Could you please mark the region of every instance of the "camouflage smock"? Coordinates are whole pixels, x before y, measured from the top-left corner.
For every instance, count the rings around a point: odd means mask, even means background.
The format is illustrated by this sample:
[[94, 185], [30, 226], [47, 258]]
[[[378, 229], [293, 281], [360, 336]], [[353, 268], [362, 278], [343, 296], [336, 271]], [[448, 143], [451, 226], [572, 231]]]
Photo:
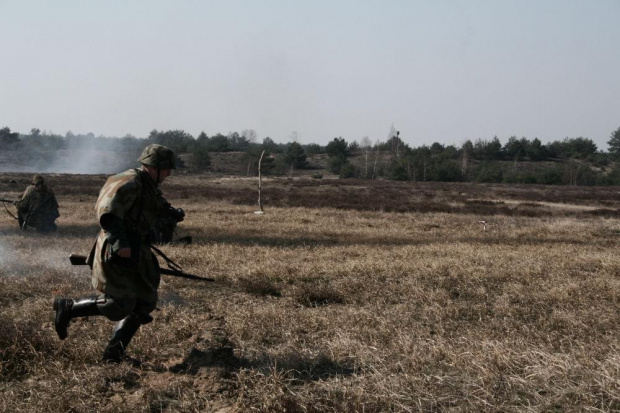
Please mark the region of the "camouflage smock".
[[131, 249], [131, 259], [123, 259], [113, 253], [113, 243], [109, 233], [102, 229], [97, 238], [92, 256], [92, 285], [99, 291], [116, 298], [135, 298], [153, 304], [153, 309], [157, 301], [157, 290], [160, 280], [159, 266], [156, 258], [151, 252], [149, 240], [149, 231], [157, 217], [163, 201], [162, 194], [146, 171], [132, 169], [109, 178], [99, 193], [96, 209], [98, 221], [105, 214], [111, 214], [123, 220]]
[[59, 206], [52, 190], [45, 186], [38, 189], [33, 185], [28, 186], [21, 199], [16, 205], [20, 218], [27, 221], [27, 225], [36, 228], [40, 230], [55, 229], [54, 221], [60, 216], [59, 211]]

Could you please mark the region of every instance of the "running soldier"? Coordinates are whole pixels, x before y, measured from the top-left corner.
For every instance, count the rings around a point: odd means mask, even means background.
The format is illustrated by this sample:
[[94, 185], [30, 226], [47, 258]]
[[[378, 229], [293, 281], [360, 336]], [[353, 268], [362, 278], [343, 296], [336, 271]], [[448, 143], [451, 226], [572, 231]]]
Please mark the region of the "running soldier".
[[141, 325], [150, 323], [153, 319], [150, 313], [156, 308], [160, 278], [159, 265], [150, 248], [149, 233], [165, 202], [158, 187], [176, 168], [174, 153], [166, 147], [154, 144], [147, 146], [138, 160], [142, 164], [141, 168], [129, 170], [109, 178], [101, 190], [96, 206], [97, 218], [102, 229], [87, 260], [92, 269], [92, 284], [100, 295], [75, 300], [64, 298], [54, 299], [55, 329], [61, 341], [66, 338], [68, 327], [72, 318], [102, 315], [112, 321], [117, 321], [111, 338], [103, 353], [103, 361], [115, 363], [132, 359], [126, 356], [125, 350]]
[[38, 232], [45, 233], [57, 231], [55, 220], [60, 216], [59, 211], [59, 206], [52, 190], [48, 188], [42, 176], [35, 174], [32, 180], [32, 185], [28, 186], [21, 199], [15, 203], [17, 210], [18, 221], [20, 228], [25, 230], [29, 227], [34, 227]]

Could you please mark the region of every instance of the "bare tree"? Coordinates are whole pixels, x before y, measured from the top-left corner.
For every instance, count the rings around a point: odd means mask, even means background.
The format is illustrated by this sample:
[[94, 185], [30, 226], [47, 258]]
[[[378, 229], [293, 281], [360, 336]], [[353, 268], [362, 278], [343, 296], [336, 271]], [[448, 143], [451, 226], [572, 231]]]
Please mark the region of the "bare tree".
[[369, 152], [371, 151], [372, 147], [372, 142], [368, 136], [363, 136], [365, 137], [361, 138], [359, 143], [360, 147], [364, 150], [365, 158], [365, 165], [364, 178], [367, 179], [368, 177], [368, 162]]
[[377, 164], [379, 153], [380, 144], [381, 146], [382, 142], [379, 140], [377, 140], [375, 144], [375, 156], [373, 169], [373, 173], [371, 179], [375, 179], [376, 178]]
[[241, 132], [241, 136], [245, 138], [248, 142], [253, 143], [257, 142], [258, 136], [257, 132], [253, 129], [246, 129]]
[[258, 176], [259, 180], [258, 183], [258, 199], [259, 211], [256, 212], [258, 213], [264, 213], [261, 195], [262, 186], [262, 182], [261, 167], [263, 157], [265, 153], [265, 150], [263, 150], [260, 157], [258, 164]]

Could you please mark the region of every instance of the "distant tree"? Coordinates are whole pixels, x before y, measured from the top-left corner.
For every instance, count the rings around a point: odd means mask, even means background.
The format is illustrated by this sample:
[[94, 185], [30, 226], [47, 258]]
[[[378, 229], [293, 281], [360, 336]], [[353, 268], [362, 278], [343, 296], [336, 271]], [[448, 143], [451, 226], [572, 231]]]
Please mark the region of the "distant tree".
[[476, 181], [486, 183], [497, 183], [502, 182], [503, 178], [503, 171], [500, 166], [495, 163], [488, 162], [484, 162], [476, 169]]
[[507, 142], [504, 146], [503, 150], [506, 156], [509, 160], [513, 160], [517, 161], [526, 155], [529, 144], [528, 140], [525, 138], [518, 139], [516, 136], [511, 136]]
[[341, 137], [335, 138], [331, 141], [330, 141], [326, 147], [326, 151], [329, 157], [335, 157], [340, 159], [345, 160], [350, 156], [350, 152], [347, 143], [345, 139]]
[[501, 143], [496, 136], [490, 141], [479, 139], [474, 143], [473, 154], [474, 158], [481, 160], [498, 160], [502, 158], [502, 147]]
[[348, 149], [351, 154], [356, 153], [360, 148], [360, 147], [357, 141], [352, 141], [348, 143]]
[[33, 137], [37, 137], [41, 135], [41, 130], [37, 128], [32, 128], [31, 131], [30, 135]]
[[378, 162], [379, 154], [380, 150], [383, 145], [383, 141], [382, 143], [378, 138], [374, 146], [374, 152], [375, 152], [373, 164], [373, 169], [371, 177], [371, 179], [373, 179], [377, 178], [380, 174], [378, 168]]
[[264, 137], [262, 144], [262, 148], [267, 151], [266, 155], [267, 157], [267, 153], [276, 153], [280, 152], [280, 150], [279, 145], [274, 142], [270, 137], [266, 137], [265, 139]]
[[535, 161], [541, 161], [548, 158], [548, 152], [542, 144], [542, 143], [538, 138], [534, 138], [529, 144], [526, 148], [526, 154], [530, 160]]
[[299, 143], [300, 138], [300, 134], [296, 131], [292, 131], [290, 135], [289, 134], [289, 139], [291, 142], [295, 142]]
[[353, 178], [357, 175], [357, 170], [354, 165], [347, 161], [343, 164], [342, 163], [339, 173], [339, 177], [343, 179]]
[[467, 180], [467, 176], [469, 171], [469, 161], [472, 156], [474, 149], [474, 147], [471, 140], [467, 140], [462, 146], [461, 150], [462, 154], [461, 173], [465, 180]]
[[435, 157], [442, 154], [443, 153], [445, 149], [444, 145], [441, 144], [437, 142], [435, 142], [430, 146], [431, 156]]
[[324, 149], [321, 145], [313, 143], [311, 143], [303, 146], [305, 151], [308, 156], [316, 155], [319, 154], [324, 153]]
[[191, 166], [197, 170], [202, 171], [208, 170], [211, 164], [211, 159], [208, 151], [206, 142], [203, 140], [201, 143], [199, 140], [192, 150], [192, 159]]
[[585, 159], [597, 152], [597, 145], [589, 138], [578, 137], [576, 138], [565, 138], [564, 140], [551, 142], [547, 147], [549, 152], [552, 157], [563, 158]]
[[370, 152], [372, 148], [372, 142], [368, 136], [364, 136], [360, 141], [359, 145], [364, 152], [364, 159], [365, 157], [364, 166], [364, 172], [363, 177], [364, 179], [368, 179], [368, 161]]
[[463, 180], [463, 176], [459, 167], [458, 162], [451, 160], [443, 160], [432, 166], [431, 177], [433, 181], [444, 182], [457, 182]]
[[258, 138], [258, 136], [257, 132], [253, 129], [246, 129], [241, 132], [241, 136], [245, 138], [249, 143], [253, 143], [257, 142]]
[[404, 164], [403, 165], [399, 163], [394, 165], [389, 169], [391, 170], [391, 174], [390, 179], [400, 181], [405, 181], [409, 180], [409, 177], [407, 169]]
[[[386, 149], [390, 151], [394, 160], [398, 160], [404, 152], [406, 145], [399, 136], [400, 132], [395, 130], [393, 135], [389, 138], [386, 143], [387, 148]], [[393, 130], [393, 125], [392, 128]]]
[[148, 139], [149, 143], [164, 145], [171, 149], [177, 153], [186, 153], [191, 145], [192, 147], [194, 143], [194, 137], [182, 130], [178, 130], [158, 131], [155, 129], [150, 132]]
[[8, 127], [4, 127], [0, 129], [0, 147], [6, 147], [11, 146], [19, 142], [19, 133], [17, 132], [11, 132], [10, 128]]
[[442, 155], [442, 158], [447, 159], [457, 159], [459, 156], [459, 150], [453, 145], [449, 145], [444, 148]]
[[300, 144], [296, 142], [291, 142], [288, 146], [284, 156], [284, 160], [286, 164], [290, 166], [291, 174], [294, 169], [304, 169], [307, 165], [307, 157], [305, 152], [303, 148]]
[[209, 138], [209, 143], [207, 149], [211, 152], [227, 152], [231, 150], [229, 145], [229, 141], [228, 137], [220, 133], [219, 133]]
[[596, 144], [592, 140], [588, 138], [579, 137], [577, 138], [573, 138], [565, 139], [565, 141], [567, 148], [573, 157], [581, 159], [587, 158], [587, 157], [596, 153], [598, 149]]
[[227, 137], [229, 141], [228, 148], [232, 151], [246, 151], [250, 145], [250, 141], [245, 137], [236, 132], [231, 132]]
[[609, 152], [613, 157], [617, 159], [620, 158], [620, 126], [619, 128], [612, 132], [612, 133], [608, 142], [607, 143], [609, 146]]

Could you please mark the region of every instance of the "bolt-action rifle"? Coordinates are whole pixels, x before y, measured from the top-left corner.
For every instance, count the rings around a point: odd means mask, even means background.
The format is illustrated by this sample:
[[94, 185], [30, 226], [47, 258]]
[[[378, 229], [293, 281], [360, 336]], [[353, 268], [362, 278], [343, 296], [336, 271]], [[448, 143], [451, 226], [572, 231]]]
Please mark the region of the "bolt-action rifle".
[[[183, 272], [179, 270], [164, 268], [160, 268], [160, 273], [164, 275], [168, 275], [177, 277], [203, 281], [210, 282], [215, 282], [214, 278], [203, 277]], [[69, 258], [72, 265], [87, 265], [87, 257], [82, 255], [70, 254]]]
[[19, 218], [13, 214], [10, 212], [6, 204], [10, 203], [11, 204], [16, 205], [17, 201], [1, 198], [0, 197], [0, 202], [4, 204], [3, 205], [6, 211], [12, 218], [17, 219]]

